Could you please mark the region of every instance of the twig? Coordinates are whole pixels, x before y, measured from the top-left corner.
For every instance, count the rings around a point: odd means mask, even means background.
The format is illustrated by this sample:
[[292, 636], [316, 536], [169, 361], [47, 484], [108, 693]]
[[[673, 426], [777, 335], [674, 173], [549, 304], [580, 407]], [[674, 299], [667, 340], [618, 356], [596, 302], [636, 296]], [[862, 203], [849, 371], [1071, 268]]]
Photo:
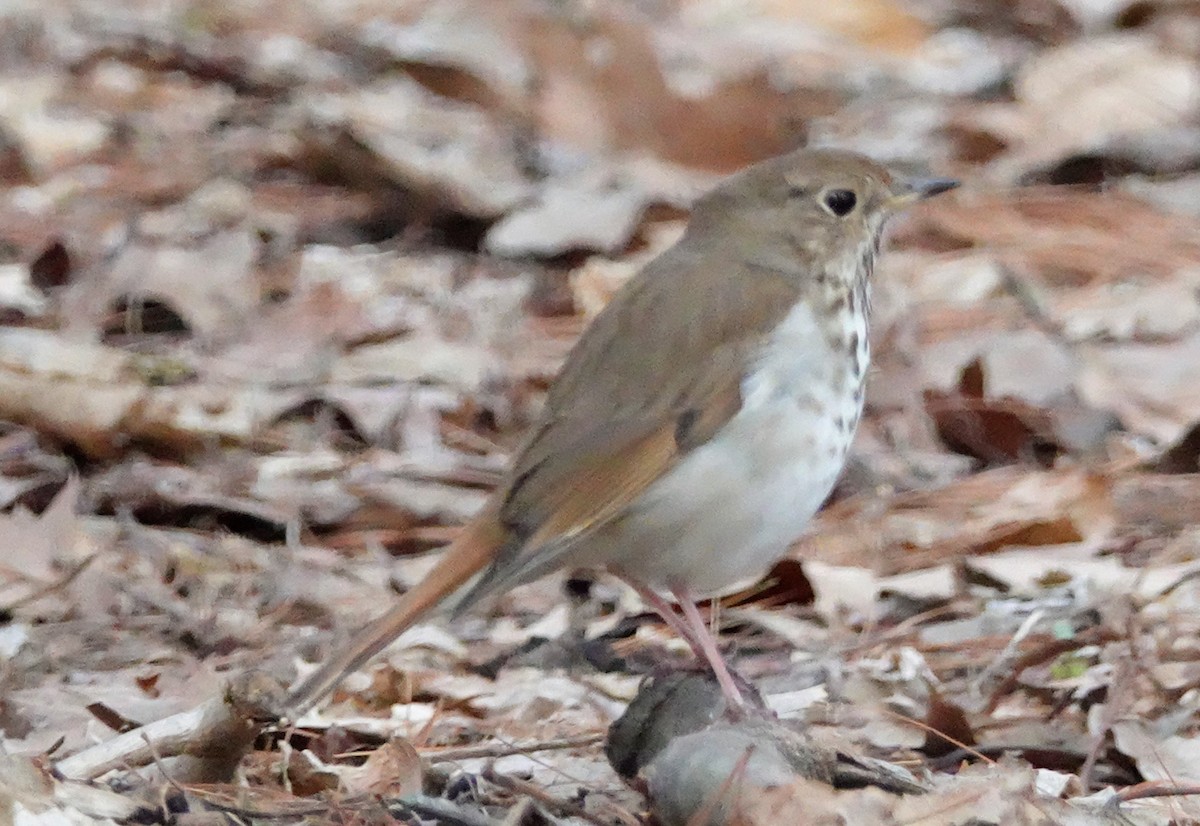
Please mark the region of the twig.
[[67, 587], [98, 558], [98, 553], [92, 553], [70, 570], [65, 576], [54, 582], [48, 584], [14, 601], [0, 610], [11, 613], [20, 608], [43, 598]]
[[1047, 310], [1045, 301], [1037, 292], [1034, 287], [1021, 277], [1010, 267], [1001, 267], [1002, 283], [1003, 287], [1017, 302], [1025, 314], [1040, 330], [1051, 338], [1070, 347], [1072, 343], [1065, 334], [1060, 324], [1052, 318], [1051, 313]]
[[[531, 815], [535, 814], [542, 815], [535, 807], [533, 800], [528, 797], [522, 797], [507, 812], [500, 826], [522, 826]], [[544, 820], [548, 818], [543, 816], [537, 820]]]
[[1200, 785], [1175, 784], [1164, 781], [1149, 781], [1124, 788], [1113, 795], [1106, 804], [1114, 807], [1124, 803], [1136, 800], [1166, 797], [1200, 795]]
[[0, 758], [0, 788], [4, 791], [5, 822], [21, 822], [21, 815], [12, 812], [18, 803], [25, 809], [27, 822], [45, 822], [41, 814], [52, 808], [58, 815], [55, 821], [76, 822], [82, 818], [70, 816], [71, 811], [82, 814], [96, 822], [119, 823], [154, 822], [144, 818], [146, 807], [131, 797], [105, 787], [57, 777], [40, 757], [2, 754]]
[[1004, 648], [989, 666], [982, 671], [974, 682], [972, 695], [977, 696], [981, 693], [985, 683], [991, 680], [1006, 664], [1008, 660], [1016, 654], [1019, 647], [1045, 615], [1045, 609], [1039, 608], [1030, 613], [1020, 625]]
[[945, 616], [953, 614], [960, 609], [951, 602], [910, 616], [881, 632], [870, 634], [860, 634], [853, 647], [848, 651], [847, 655], [860, 650], [883, 643], [899, 640], [908, 636], [923, 623]]
[[923, 722], [894, 711], [883, 709], [885, 714], [909, 724], [927, 733], [935, 736], [955, 746], [966, 753], [974, 756], [990, 764], [995, 765], [995, 761], [982, 752], [934, 728]]
[[295, 818], [327, 816], [335, 810], [361, 810], [380, 805], [389, 811], [400, 810], [435, 819], [438, 823], [450, 826], [496, 826], [495, 820], [456, 805], [449, 801], [420, 794], [407, 797], [381, 800], [371, 795], [359, 795], [339, 801], [335, 804], [325, 803], [286, 806], [278, 809], [261, 809], [233, 803], [224, 803], [213, 799], [208, 791], [195, 790], [191, 792], [197, 795], [206, 807], [222, 812], [250, 819], [266, 819], [275, 820]]
[[276, 820], [289, 818], [312, 817], [328, 814], [333, 807], [329, 804], [323, 803], [317, 803], [286, 807], [279, 809], [252, 809], [240, 804], [232, 803], [224, 803], [213, 799], [211, 790], [184, 789], [200, 799], [205, 807], [218, 811], [251, 819], [265, 819]]
[[389, 809], [402, 809], [413, 813], [424, 818], [432, 818], [439, 824], [450, 826], [494, 826], [496, 822], [485, 815], [468, 810], [449, 801], [423, 795], [419, 795], [398, 800], [386, 800], [384, 806]]
[[1127, 704], [1127, 693], [1130, 683], [1127, 657], [1118, 657], [1113, 664], [1112, 677], [1109, 684], [1107, 700], [1101, 708], [1096, 733], [1079, 774], [1081, 784], [1085, 792], [1091, 789], [1092, 776], [1096, 763], [1113, 726]]
[[612, 826], [608, 821], [590, 812], [581, 804], [553, 796], [538, 786], [523, 780], [495, 772], [494, 763], [489, 763], [480, 775], [490, 783], [533, 799], [555, 812], [571, 817], [581, 818], [599, 826]]
[[1022, 655], [1013, 664], [1009, 673], [992, 693], [990, 699], [982, 711], [986, 714], [993, 713], [1002, 699], [1019, 685], [1020, 675], [1029, 668], [1038, 665], [1062, 654], [1090, 645], [1097, 645], [1114, 641], [1119, 638], [1109, 630], [1098, 626], [1086, 629], [1069, 639], [1056, 639], [1039, 648]]
[[1190, 581], [1200, 578], [1200, 569], [1190, 571], [1184, 574], [1160, 591], [1155, 598], [1159, 599], [1168, 595], [1178, 588]]
[[221, 695], [194, 708], [124, 733], [58, 761], [55, 767], [62, 776], [82, 780], [94, 779], [116, 769], [146, 765], [160, 756], [184, 758], [174, 768], [175, 775], [186, 782], [211, 782], [228, 779], [262, 728], [261, 721], [275, 718], [283, 692], [282, 686], [264, 675], [251, 672], [238, 677]]
[[1084, 757], [1083, 753], [1063, 748], [1053, 748], [1040, 744], [1005, 743], [982, 746], [975, 748], [959, 748], [935, 758], [930, 758], [923, 761], [908, 761], [915, 765], [923, 765], [934, 770], [941, 770], [950, 768], [965, 758], [980, 755], [1000, 757], [1007, 753], [1037, 753], [1043, 755], [1052, 755], [1082, 763]]
[[605, 734], [590, 734], [571, 738], [564, 738], [526, 744], [498, 743], [466, 747], [418, 750], [422, 757], [431, 761], [457, 761], [476, 758], [498, 758], [518, 754], [526, 754], [536, 752], [568, 749], [593, 745], [604, 740]]

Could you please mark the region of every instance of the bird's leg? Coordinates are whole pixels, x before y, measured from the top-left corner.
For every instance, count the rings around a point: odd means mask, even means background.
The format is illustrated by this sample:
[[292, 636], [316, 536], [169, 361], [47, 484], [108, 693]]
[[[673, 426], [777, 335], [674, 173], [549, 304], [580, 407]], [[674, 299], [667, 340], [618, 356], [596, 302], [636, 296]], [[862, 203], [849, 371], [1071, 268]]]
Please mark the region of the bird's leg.
[[671, 590], [679, 605], [682, 615], [673, 608], [669, 602], [656, 591], [638, 580], [622, 572], [613, 570], [615, 574], [637, 592], [644, 602], [662, 618], [691, 648], [698, 659], [708, 663], [731, 710], [745, 709], [745, 701], [718, 649], [714, 634], [709, 631], [702, 616], [685, 588], [675, 588]]
[[662, 618], [672, 630], [686, 642], [698, 658], [706, 659], [701, 642], [695, 636], [691, 628], [674, 609], [669, 602], [656, 591], [637, 580], [623, 573], [616, 573], [618, 577], [636, 591], [644, 603]]
[[698, 656], [708, 662], [713, 672], [731, 710], [744, 709], [746, 704], [718, 647], [714, 634], [710, 632], [701, 614], [686, 587], [675, 587], [671, 591], [680, 607], [682, 621], [690, 627], [692, 633], [684, 637], [691, 641]]

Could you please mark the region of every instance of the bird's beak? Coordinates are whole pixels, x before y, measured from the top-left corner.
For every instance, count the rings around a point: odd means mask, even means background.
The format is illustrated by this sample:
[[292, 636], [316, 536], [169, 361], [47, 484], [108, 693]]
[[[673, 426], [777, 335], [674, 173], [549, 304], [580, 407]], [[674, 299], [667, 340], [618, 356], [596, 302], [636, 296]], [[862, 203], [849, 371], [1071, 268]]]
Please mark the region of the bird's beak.
[[916, 178], [899, 182], [887, 204], [894, 210], [903, 209], [916, 202], [948, 191], [956, 188], [961, 184], [957, 180], [945, 178]]

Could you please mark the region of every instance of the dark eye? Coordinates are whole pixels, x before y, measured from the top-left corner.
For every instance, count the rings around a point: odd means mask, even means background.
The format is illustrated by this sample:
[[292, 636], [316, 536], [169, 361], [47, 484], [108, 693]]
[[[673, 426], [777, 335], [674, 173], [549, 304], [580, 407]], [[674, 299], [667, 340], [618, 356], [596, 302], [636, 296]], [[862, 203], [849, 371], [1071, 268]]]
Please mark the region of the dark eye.
[[843, 217], [850, 213], [856, 205], [858, 199], [853, 191], [842, 189], [832, 189], [823, 194], [823, 204], [834, 216]]

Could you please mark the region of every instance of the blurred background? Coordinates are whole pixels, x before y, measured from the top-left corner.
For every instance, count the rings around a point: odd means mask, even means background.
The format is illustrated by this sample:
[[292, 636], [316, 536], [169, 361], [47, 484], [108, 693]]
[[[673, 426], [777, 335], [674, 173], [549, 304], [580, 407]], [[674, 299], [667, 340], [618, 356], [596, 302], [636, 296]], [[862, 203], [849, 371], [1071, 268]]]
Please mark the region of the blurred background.
[[[95, 729], [82, 700], [108, 702], [143, 720], [196, 701], [242, 664], [265, 661], [286, 674], [297, 654], [320, 656], [332, 634], [366, 620], [429, 565], [429, 556], [482, 501], [574, 338], [622, 281], [679, 235], [693, 198], [724, 173], [803, 144], [853, 148], [902, 169], [960, 178], [964, 187], [897, 220], [875, 279], [874, 353], [865, 417], [847, 474], [811, 534], [758, 597], [842, 641], [878, 628], [938, 628], [904, 640], [946, 681], [969, 663], [989, 663], [1036, 609], [1031, 640], [1107, 627], [1095, 583], [1154, 608], [1164, 636], [1142, 640], [1182, 691], [1200, 682], [1194, 606], [1155, 603], [1200, 549], [1200, 2], [1185, 0], [681, 0], [175, 1], [3, 0], [0, 14], [0, 607], [4, 612], [4, 736], [31, 749]], [[355, 690], [361, 703], [458, 696], [433, 675], [571, 629], [557, 578], [510, 597]], [[750, 627], [741, 643], [750, 676], [779, 672], [790, 655]], [[1021, 703], [1074, 703], [1049, 673]], [[600, 587], [600, 616], [629, 614], [624, 598]], [[1073, 677], [1123, 656], [1097, 647]], [[647, 655], [627, 633], [616, 651], [631, 662]], [[513, 720], [500, 701], [475, 717]], [[1087, 703], [1070, 724], [1083, 737]], [[1006, 614], [999, 598], [1028, 600]]]

